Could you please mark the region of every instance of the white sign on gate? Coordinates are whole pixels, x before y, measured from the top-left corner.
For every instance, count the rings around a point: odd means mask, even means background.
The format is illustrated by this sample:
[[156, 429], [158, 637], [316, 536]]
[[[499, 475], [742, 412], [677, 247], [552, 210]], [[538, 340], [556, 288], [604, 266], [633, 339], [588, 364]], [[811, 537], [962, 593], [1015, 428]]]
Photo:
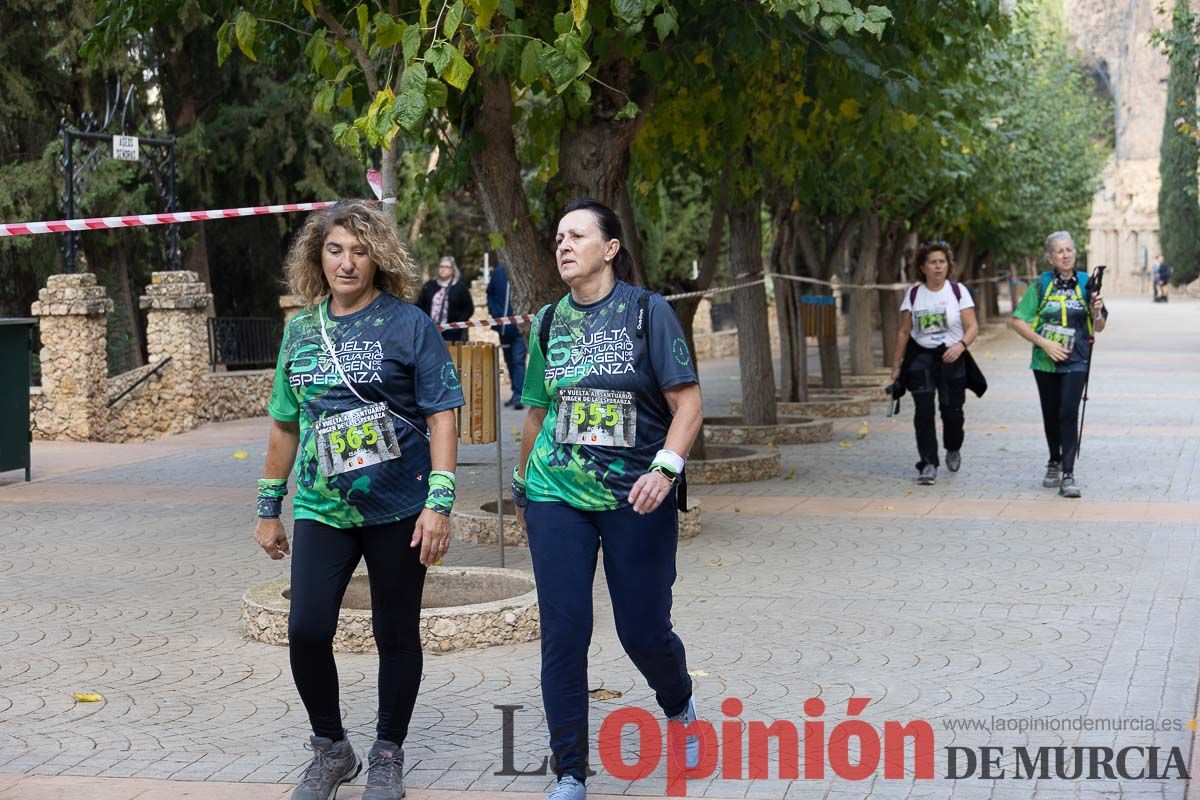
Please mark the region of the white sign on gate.
[[114, 136], [112, 142], [112, 154], [114, 159], [130, 161], [137, 161], [139, 158], [139, 142], [138, 137], [132, 136]]

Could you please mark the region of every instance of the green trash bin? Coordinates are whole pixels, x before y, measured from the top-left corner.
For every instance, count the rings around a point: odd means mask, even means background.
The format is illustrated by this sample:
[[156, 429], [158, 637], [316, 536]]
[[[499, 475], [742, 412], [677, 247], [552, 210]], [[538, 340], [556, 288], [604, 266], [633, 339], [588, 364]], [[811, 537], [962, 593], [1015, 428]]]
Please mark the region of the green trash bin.
[[0, 472], [24, 468], [26, 482], [31, 479], [30, 444], [31, 440], [30, 403], [32, 332], [38, 320], [31, 318], [0, 318]]

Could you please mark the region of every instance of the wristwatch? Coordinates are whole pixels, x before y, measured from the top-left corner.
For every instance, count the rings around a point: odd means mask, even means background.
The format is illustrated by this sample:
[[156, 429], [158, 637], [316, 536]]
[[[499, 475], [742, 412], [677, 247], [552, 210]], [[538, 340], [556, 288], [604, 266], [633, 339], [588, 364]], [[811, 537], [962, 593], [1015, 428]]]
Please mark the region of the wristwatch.
[[668, 480], [669, 484], [673, 485], [677, 479], [677, 476], [661, 465], [657, 465], [650, 468], [649, 472], [657, 472]]

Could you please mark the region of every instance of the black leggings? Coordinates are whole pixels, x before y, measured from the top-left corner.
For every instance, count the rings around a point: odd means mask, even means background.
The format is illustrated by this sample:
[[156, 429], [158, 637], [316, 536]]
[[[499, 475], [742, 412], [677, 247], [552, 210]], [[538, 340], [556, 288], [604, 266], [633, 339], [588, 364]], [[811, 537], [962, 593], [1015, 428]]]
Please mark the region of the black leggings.
[[403, 745], [419, 689], [423, 663], [419, 628], [422, 593], [426, 570], [419, 560], [419, 548], [410, 547], [416, 516], [395, 523], [343, 530], [302, 518], [295, 522], [291, 571], [291, 606], [289, 626], [289, 653], [294, 680], [316, 735], [338, 741], [346, 736], [341, 721], [338, 678], [332, 647], [341, 602], [353, 571], [364, 556], [370, 579], [373, 630], [379, 654], [377, 737]]
[[[949, 451], [961, 450], [964, 439], [964, 411], [966, 387], [965, 358], [961, 357], [950, 365], [942, 361], [943, 348], [937, 350], [920, 348], [909, 364], [905, 379], [906, 385], [913, 396], [915, 406], [914, 425], [919, 456], [918, 469], [928, 464], [940, 466], [935, 413], [935, 398], [941, 414], [945, 449]], [[909, 346], [916, 348], [915, 342]]]
[[1086, 374], [1082, 372], [1053, 373], [1034, 370], [1034, 376], [1038, 387], [1046, 439], [1048, 445], [1050, 461], [1061, 463], [1063, 473], [1072, 473], [1077, 452], [1078, 442], [1077, 437], [1079, 408], [1084, 389]]

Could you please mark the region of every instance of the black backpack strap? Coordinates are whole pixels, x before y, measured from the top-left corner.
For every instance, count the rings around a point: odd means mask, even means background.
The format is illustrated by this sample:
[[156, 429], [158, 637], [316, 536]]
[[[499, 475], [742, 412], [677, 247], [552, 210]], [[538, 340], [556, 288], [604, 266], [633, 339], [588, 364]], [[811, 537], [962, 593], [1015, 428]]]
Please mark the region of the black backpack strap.
[[551, 330], [557, 303], [557, 302], [548, 305], [542, 317], [539, 328], [538, 337], [541, 353], [543, 358], [547, 358], [547, 353]]
[[957, 282], [952, 281], [950, 282], [952, 291], [957, 301], [961, 303], [962, 298], [962, 294], [960, 286]]
[[636, 322], [636, 336], [639, 338], [645, 338], [649, 326], [648, 313], [648, 307], [651, 294], [650, 290], [643, 290], [638, 299], [638, 308]]
[[909, 296], [909, 302], [910, 306], [915, 306], [915, 302], [919, 288], [919, 285], [915, 285], [910, 289]]

